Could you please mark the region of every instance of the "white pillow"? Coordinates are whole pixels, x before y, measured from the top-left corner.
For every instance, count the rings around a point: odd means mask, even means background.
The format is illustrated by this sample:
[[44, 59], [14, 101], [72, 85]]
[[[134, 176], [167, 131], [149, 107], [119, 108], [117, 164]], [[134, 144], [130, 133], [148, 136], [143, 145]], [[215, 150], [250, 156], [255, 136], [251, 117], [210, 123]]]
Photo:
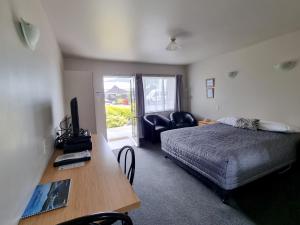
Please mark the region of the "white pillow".
[[298, 127], [288, 125], [283, 123], [271, 121], [260, 120], [259, 123], [259, 129], [269, 131], [277, 132], [294, 133], [300, 133], [300, 128]]
[[221, 118], [217, 120], [218, 122], [229, 125], [234, 126], [235, 126], [236, 123], [238, 119], [237, 117], [223, 117], [225, 118]]

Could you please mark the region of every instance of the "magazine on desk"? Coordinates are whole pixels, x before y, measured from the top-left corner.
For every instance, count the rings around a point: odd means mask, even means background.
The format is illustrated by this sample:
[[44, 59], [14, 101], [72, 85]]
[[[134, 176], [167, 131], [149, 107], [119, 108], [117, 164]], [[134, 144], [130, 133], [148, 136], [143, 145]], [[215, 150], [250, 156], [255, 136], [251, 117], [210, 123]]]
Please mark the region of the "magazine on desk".
[[41, 213], [46, 212], [67, 206], [69, 192], [71, 181], [70, 179], [65, 179], [67, 180], [62, 180], [45, 184], [41, 184], [36, 187], [30, 201], [29, 202], [21, 218], [23, 219], [32, 216], [37, 215]]

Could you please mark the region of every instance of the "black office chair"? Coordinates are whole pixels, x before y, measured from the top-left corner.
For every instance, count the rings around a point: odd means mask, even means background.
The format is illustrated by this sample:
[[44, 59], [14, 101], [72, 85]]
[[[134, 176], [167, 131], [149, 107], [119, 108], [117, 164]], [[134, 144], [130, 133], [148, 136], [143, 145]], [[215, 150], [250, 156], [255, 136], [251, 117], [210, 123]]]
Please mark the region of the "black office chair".
[[[121, 148], [118, 154], [118, 158], [117, 159], [119, 163], [120, 164], [122, 152], [125, 151], [124, 162], [124, 172], [128, 179], [131, 185], [133, 184], [134, 177], [135, 173], [135, 154], [134, 149], [130, 146], [125, 146]], [[131, 156], [130, 164], [127, 171], [127, 160], [128, 152], [130, 152]]]
[[60, 225], [111, 225], [116, 223], [117, 222], [121, 222], [122, 225], [133, 225], [131, 218], [127, 215], [121, 213], [113, 212], [109, 212], [105, 213], [99, 213], [91, 215], [81, 217], [77, 218], [61, 223], [57, 224]]

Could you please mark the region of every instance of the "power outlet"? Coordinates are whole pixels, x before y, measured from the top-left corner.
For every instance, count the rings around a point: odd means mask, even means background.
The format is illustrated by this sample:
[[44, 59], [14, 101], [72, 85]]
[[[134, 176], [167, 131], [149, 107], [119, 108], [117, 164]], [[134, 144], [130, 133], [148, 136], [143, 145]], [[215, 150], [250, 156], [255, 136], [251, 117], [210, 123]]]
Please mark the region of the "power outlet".
[[51, 138], [44, 138], [43, 141], [42, 145], [43, 143], [43, 152], [45, 155], [49, 154], [49, 151], [50, 153], [52, 147], [51, 142]]
[[44, 137], [43, 142], [43, 153], [46, 154], [47, 154], [47, 141]]

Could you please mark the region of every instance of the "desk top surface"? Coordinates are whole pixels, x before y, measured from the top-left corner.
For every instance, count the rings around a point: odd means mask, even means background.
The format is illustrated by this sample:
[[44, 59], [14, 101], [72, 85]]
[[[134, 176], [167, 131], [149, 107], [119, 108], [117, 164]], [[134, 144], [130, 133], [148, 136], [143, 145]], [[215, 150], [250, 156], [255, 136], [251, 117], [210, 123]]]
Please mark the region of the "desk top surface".
[[59, 151], [55, 151], [47, 167], [41, 180], [41, 183], [45, 183], [71, 178], [71, 185], [68, 202], [68, 206], [63, 208], [44, 213], [21, 220], [19, 224], [23, 225], [28, 224], [32, 225], [36, 224], [51, 225], [66, 221], [74, 218], [99, 212], [112, 211], [126, 212], [131, 210], [140, 206], [140, 201], [120, 167], [115, 156], [110, 149], [106, 141], [103, 137], [93, 136], [92, 140], [93, 142], [92, 158], [85, 166], [76, 168], [59, 171], [52, 165], [55, 158], [63, 152]]

